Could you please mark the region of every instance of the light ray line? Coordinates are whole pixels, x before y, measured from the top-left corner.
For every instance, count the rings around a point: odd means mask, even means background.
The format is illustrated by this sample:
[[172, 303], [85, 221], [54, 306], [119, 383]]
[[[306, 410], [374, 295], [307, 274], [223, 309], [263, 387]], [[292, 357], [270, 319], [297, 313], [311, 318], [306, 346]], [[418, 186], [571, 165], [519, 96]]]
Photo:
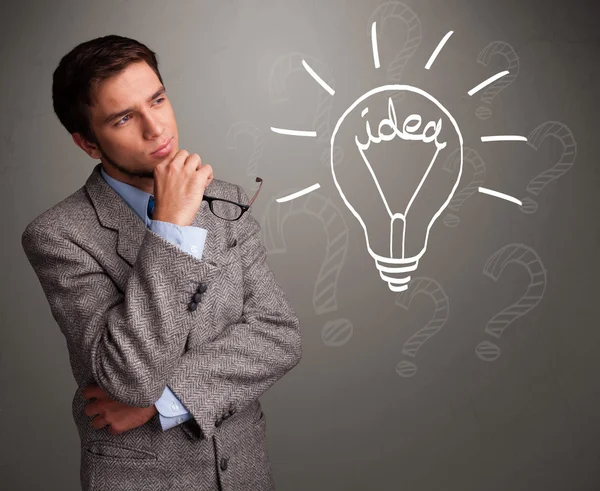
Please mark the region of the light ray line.
[[335, 92], [326, 82], [321, 79], [307, 63], [305, 60], [301, 60], [304, 67], [313, 78], [328, 92], [333, 96]]
[[276, 133], [287, 135], [297, 136], [316, 137], [317, 135], [316, 131], [295, 130], [272, 127], [271, 126], [271, 130]]
[[519, 205], [522, 205], [522, 201], [519, 200], [513, 197], [506, 194], [502, 193], [482, 187], [479, 187], [478, 190], [479, 192], [493, 196], [513, 202]]
[[316, 183], [306, 188], [299, 191], [283, 197], [281, 198], [276, 199], [276, 201], [280, 203], [292, 200], [301, 196], [309, 193], [321, 187], [319, 183]]
[[481, 139], [482, 142], [499, 141], [527, 141], [527, 137], [523, 136], [515, 135], [491, 135], [489, 136], [482, 136]]
[[429, 70], [432, 64], [447, 41], [454, 31], [449, 31], [439, 43], [438, 45], [430, 57], [426, 65], [425, 64], [425, 69]]
[[496, 80], [500, 78], [509, 73], [509, 71], [505, 70], [485, 80], [470, 90], [468, 91], [468, 95], [471, 96], [486, 86], [492, 83]]
[[375, 68], [379, 68], [380, 66], [380, 62], [379, 58], [377, 41], [376, 30], [376, 21], [374, 21], [372, 25], [371, 33], [372, 47]]

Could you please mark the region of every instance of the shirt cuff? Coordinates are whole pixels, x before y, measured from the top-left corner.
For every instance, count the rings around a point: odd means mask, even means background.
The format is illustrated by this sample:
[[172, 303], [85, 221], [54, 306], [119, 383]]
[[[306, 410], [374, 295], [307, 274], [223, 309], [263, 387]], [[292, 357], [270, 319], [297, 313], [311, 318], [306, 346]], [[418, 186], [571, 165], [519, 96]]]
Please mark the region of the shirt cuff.
[[178, 425], [192, 418], [191, 412], [190, 414], [181, 402], [170, 389], [168, 386], [166, 386], [160, 399], [156, 401], [155, 406], [158, 410], [161, 427], [165, 431]]
[[166, 386], [159, 400], [155, 402], [155, 406], [160, 414], [166, 417], [174, 417], [183, 415], [187, 413], [187, 410], [181, 402], [170, 389], [168, 386]]
[[200, 227], [190, 226], [181, 226], [168, 222], [153, 220], [150, 225], [150, 229], [154, 232], [180, 248], [185, 252], [199, 259], [201, 259], [207, 234], [207, 230]]
[[192, 418], [192, 416], [189, 412], [181, 416], [170, 417], [166, 417], [159, 413], [160, 423], [163, 431], [170, 429]]

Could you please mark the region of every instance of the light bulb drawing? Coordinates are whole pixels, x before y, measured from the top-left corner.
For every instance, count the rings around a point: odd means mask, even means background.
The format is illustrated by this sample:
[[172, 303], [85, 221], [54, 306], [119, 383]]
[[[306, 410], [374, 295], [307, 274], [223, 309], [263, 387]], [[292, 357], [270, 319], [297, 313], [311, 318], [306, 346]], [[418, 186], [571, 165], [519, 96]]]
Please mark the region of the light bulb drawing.
[[[427, 249], [431, 229], [452, 199], [461, 179], [463, 168], [463, 137], [455, 118], [435, 97], [418, 87], [402, 84], [388, 84], [371, 89], [356, 99], [339, 118], [332, 133], [330, 143], [330, 161], [333, 182], [343, 202], [360, 224], [364, 232], [366, 247], [373, 260], [381, 278], [394, 293], [406, 290], [411, 280], [411, 273], [415, 271]], [[390, 204], [390, 194], [396, 199], [396, 192], [383, 193], [380, 180], [368, 154], [370, 148], [388, 144], [393, 140], [401, 140], [427, 146], [426, 159], [415, 163], [403, 154], [399, 156], [391, 150], [383, 152], [386, 157], [391, 156], [392, 161], [385, 164], [397, 166], [407, 175], [419, 166], [416, 186], [406, 184], [410, 189], [401, 203]], [[395, 102], [410, 93], [423, 111], [404, 111], [398, 118]], [[456, 151], [459, 155], [458, 172], [448, 179], [448, 172], [439, 172], [448, 156]], [[307, 137], [317, 137], [316, 131], [271, 127], [272, 132], [284, 135]], [[310, 76], [333, 97], [336, 92], [303, 59], [302, 64]], [[515, 135], [489, 135], [480, 137], [482, 143], [504, 141], [527, 141], [526, 137]], [[509, 70], [504, 70], [478, 84], [467, 92], [471, 96], [508, 74]], [[479, 186], [479, 193], [522, 205], [521, 201], [504, 193]], [[454, 31], [449, 31], [438, 44], [425, 65], [428, 71]], [[375, 21], [371, 27], [371, 39], [374, 65], [377, 70], [380, 65]], [[307, 194], [320, 186], [316, 183], [293, 194], [275, 200], [281, 203]], [[344, 155], [354, 155], [353, 159], [345, 159], [345, 165], [336, 167], [336, 147], [345, 148]], [[388, 224], [384, 242], [375, 247], [373, 238], [381, 239], [381, 222]], [[369, 117], [385, 114], [373, 130]], [[351, 180], [362, 179], [366, 192], [356, 190], [356, 186]], [[378, 197], [366, 200], [360, 196], [376, 189]], [[421, 114], [429, 114], [427, 123]]]
[[[348, 116], [371, 98], [385, 92], [407, 91], [418, 94], [433, 103], [447, 120], [452, 124], [460, 151], [459, 167], [447, 195], [426, 197], [429, 203], [436, 200], [426, 218], [427, 222], [424, 237], [417, 242], [423, 246], [413, 254], [408, 253], [406, 245], [407, 228], [409, 212], [435, 165], [440, 168], [446, 156], [439, 153], [445, 149], [449, 153], [447, 140], [439, 143], [438, 139], [443, 125], [443, 118], [429, 122], [422, 128], [422, 117], [416, 113], [408, 115], [399, 129], [392, 95], [387, 98], [388, 117], [381, 120], [378, 127], [377, 136], [373, 135], [369, 121], [365, 122], [365, 131], [368, 136], [366, 142], [355, 135], [354, 143], [376, 186], [390, 221], [389, 250], [378, 253], [373, 250], [369, 233], [369, 227], [354, 204], [350, 202], [339, 181], [335, 166], [335, 153], [331, 151], [331, 167], [334, 183], [344, 203], [360, 223], [364, 231], [367, 249], [373, 259], [382, 279], [388, 283], [390, 290], [397, 292], [405, 290], [411, 278], [409, 273], [417, 269], [419, 260], [425, 252], [431, 227], [446, 207], [453, 196], [462, 175], [463, 157], [463, 139], [456, 121], [442, 104], [425, 91], [412, 86], [395, 84], [378, 87], [369, 91], [355, 101], [339, 119], [332, 134], [331, 149], [335, 144], [338, 133]], [[392, 140], [397, 137], [406, 140], [418, 141], [434, 145], [436, 150], [423, 175], [407, 204], [400, 211], [392, 211], [390, 206], [366, 153], [371, 145]], [[394, 250], [394, 232], [402, 233], [401, 251]], [[367, 105], [359, 112], [362, 118], [370, 111]], [[343, 170], [344, 173], [352, 173], [352, 167], [347, 165]], [[401, 220], [401, 227], [396, 227], [396, 220]], [[420, 213], [418, 220], [424, 219]]]

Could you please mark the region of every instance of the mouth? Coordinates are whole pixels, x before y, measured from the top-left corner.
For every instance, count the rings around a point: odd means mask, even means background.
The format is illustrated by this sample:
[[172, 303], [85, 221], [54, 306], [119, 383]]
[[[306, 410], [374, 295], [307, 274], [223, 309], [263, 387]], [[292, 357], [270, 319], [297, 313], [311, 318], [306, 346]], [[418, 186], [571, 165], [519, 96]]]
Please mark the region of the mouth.
[[169, 153], [171, 150], [172, 143], [173, 137], [171, 137], [167, 142], [159, 147], [149, 155], [158, 156], [163, 156]]

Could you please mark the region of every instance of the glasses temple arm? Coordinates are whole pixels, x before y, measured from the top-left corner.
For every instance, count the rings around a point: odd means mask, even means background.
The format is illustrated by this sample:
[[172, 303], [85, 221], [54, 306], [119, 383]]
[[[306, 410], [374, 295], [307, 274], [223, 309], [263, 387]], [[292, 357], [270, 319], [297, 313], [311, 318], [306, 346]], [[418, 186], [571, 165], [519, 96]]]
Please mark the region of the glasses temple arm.
[[250, 207], [256, 198], [259, 193], [262, 186], [263, 181], [262, 178], [258, 177], [256, 178], [256, 182], [260, 182], [259, 187], [252, 198], [248, 204], [248, 207]]

